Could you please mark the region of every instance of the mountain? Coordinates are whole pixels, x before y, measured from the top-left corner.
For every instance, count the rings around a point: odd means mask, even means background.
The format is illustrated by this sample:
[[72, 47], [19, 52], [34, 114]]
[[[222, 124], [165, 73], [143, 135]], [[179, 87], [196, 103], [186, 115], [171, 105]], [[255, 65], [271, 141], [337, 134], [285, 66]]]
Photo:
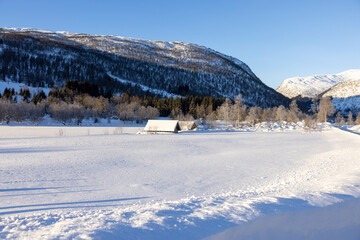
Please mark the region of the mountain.
[[336, 84], [346, 80], [355, 79], [360, 79], [360, 69], [352, 69], [354, 70], [349, 70], [341, 73], [328, 75], [318, 75], [306, 77], [295, 77], [286, 79], [282, 83], [276, 90], [278, 92], [289, 98], [293, 98], [298, 96], [312, 98], [318, 95], [327, 90]]
[[332, 98], [332, 101], [336, 109], [344, 113], [351, 111], [354, 113], [360, 112], [360, 78], [356, 79], [358, 80], [347, 80], [339, 83], [329, 89], [320, 95], [323, 96], [328, 96]]
[[100, 87], [104, 93], [110, 95], [114, 93], [129, 91], [133, 94], [140, 95], [179, 96], [192, 95], [234, 98], [237, 94], [241, 93], [246, 104], [264, 107], [270, 107], [282, 104], [287, 106], [290, 100], [264, 84], [251, 70], [246, 64], [239, 60], [205, 47], [194, 44], [177, 42], [150, 41], [116, 36], [109, 36], [78, 34], [28, 29], [0, 28], [0, 80], [17, 82], [36, 87], [50, 87], [54, 85], [63, 86], [66, 80], [86, 81]]

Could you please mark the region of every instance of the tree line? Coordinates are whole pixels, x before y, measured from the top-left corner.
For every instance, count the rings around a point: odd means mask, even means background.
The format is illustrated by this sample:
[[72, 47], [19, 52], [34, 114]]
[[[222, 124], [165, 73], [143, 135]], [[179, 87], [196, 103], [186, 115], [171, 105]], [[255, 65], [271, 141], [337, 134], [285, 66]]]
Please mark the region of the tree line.
[[319, 122], [327, 122], [329, 117], [337, 124], [355, 123], [360, 125], [360, 114], [355, 117], [351, 112], [346, 120], [338, 111], [334, 119], [335, 108], [329, 98], [313, 99], [312, 113], [306, 113], [300, 110], [295, 100], [291, 102], [289, 108], [281, 106], [270, 108], [262, 108], [258, 106], [248, 107], [244, 102], [240, 93], [235, 99], [195, 96], [160, 98], [156, 96], [139, 96], [133, 95], [128, 91], [122, 94], [115, 94], [110, 97], [100, 91], [98, 86], [90, 83], [68, 80], [63, 87], [53, 87], [47, 95], [41, 90], [32, 93], [28, 88], [24, 87], [17, 92], [13, 89], [6, 88], [0, 96], [0, 122], [10, 123], [10, 121], [21, 122], [27, 119], [35, 123], [39, 122], [47, 114], [53, 119], [63, 124], [74, 123], [81, 125], [84, 119], [92, 119], [95, 123], [102, 119], [119, 119], [125, 121], [135, 121], [139, 123], [145, 120], [156, 118], [160, 116], [181, 120], [201, 119], [210, 127], [218, 120], [224, 121], [227, 127], [241, 128], [244, 124], [251, 125], [263, 122], [296, 123], [303, 120], [307, 127], [313, 127]]

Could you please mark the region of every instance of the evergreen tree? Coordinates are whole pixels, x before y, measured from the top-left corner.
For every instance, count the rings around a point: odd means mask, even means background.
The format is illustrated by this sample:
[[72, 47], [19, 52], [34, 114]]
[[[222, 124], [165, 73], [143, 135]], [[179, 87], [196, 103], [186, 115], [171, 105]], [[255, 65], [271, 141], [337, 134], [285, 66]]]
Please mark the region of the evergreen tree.
[[196, 117], [196, 107], [194, 98], [191, 98], [191, 101], [189, 106], [189, 110], [188, 112], [191, 116]]

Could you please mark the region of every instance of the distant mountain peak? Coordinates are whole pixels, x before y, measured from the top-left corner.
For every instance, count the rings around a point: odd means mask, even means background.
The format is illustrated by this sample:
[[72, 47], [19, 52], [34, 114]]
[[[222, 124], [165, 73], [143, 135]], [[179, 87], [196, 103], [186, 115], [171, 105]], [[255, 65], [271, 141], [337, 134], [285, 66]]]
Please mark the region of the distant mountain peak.
[[299, 96], [312, 98], [325, 91], [336, 84], [346, 80], [355, 79], [360, 79], [360, 69], [352, 69], [336, 74], [321, 75], [317, 75], [306, 77], [296, 77], [285, 79], [282, 84], [275, 90], [287, 97], [291, 98]]

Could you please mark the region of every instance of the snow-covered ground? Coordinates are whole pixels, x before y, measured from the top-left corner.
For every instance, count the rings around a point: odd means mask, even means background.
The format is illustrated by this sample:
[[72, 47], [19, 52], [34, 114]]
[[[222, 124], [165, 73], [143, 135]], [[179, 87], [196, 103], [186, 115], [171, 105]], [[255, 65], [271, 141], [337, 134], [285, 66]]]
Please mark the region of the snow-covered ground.
[[16, 122], [11, 122], [8, 124], [4, 123], [0, 123], [0, 139], [2, 138], [41, 137], [67, 136], [102, 135], [107, 135], [128, 133], [133, 134], [143, 130], [145, 126], [146, 121], [140, 124], [136, 124], [135, 122], [127, 121], [125, 122], [118, 119], [109, 119], [98, 118], [97, 123], [94, 123], [94, 119], [91, 118], [82, 120], [81, 126], [77, 125], [74, 119], [68, 122], [64, 125], [52, 119], [49, 115], [45, 115], [45, 117], [34, 126], [34, 123], [29, 120], [20, 123]]
[[0, 92], [2, 95], [5, 89], [6, 88], [11, 89], [13, 88], [16, 92], [20, 93], [19, 92], [21, 88], [25, 88], [29, 89], [29, 91], [33, 94], [38, 92], [42, 90], [47, 96], [51, 89], [49, 88], [37, 88], [26, 85], [23, 83], [19, 83], [11, 81], [7, 79], [7, 81], [1, 81], [0, 79]]
[[360, 240], [360, 199], [352, 199], [347, 201], [320, 208], [315, 208], [299, 211], [283, 214], [278, 214], [259, 218], [247, 223], [243, 224], [211, 237], [206, 240], [236, 240], [240, 239], [253, 240], [267, 240], [271, 239], [282, 240], [319, 240], [323, 239], [330, 240]]
[[132, 86], [136, 86], [140, 87], [143, 91], [148, 91], [155, 94], [160, 95], [161, 95], [164, 97], [172, 97], [174, 98], [179, 97], [179, 98], [182, 96], [174, 94], [168, 92], [164, 90], [154, 89], [141, 84], [135, 83], [131, 81], [125, 80], [115, 76], [109, 72], [108, 75], [110, 77], [116, 80], [125, 84], [129, 84]]
[[[100, 130], [97, 134], [84, 134], [84, 129], [92, 127], [62, 127], [0, 126], [0, 238], [41, 239], [61, 238], [96, 239], [199, 239], [220, 232], [245, 221], [277, 212], [297, 211], [315, 206], [325, 206], [352, 197], [360, 197], [360, 134], [332, 128], [319, 132], [305, 133], [297, 130], [264, 132], [224, 131], [183, 132], [178, 134], [135, 134], [139, 128], [123, 127], [123, 133]], [[59, 134], [59, 129], [68, 134]]]

